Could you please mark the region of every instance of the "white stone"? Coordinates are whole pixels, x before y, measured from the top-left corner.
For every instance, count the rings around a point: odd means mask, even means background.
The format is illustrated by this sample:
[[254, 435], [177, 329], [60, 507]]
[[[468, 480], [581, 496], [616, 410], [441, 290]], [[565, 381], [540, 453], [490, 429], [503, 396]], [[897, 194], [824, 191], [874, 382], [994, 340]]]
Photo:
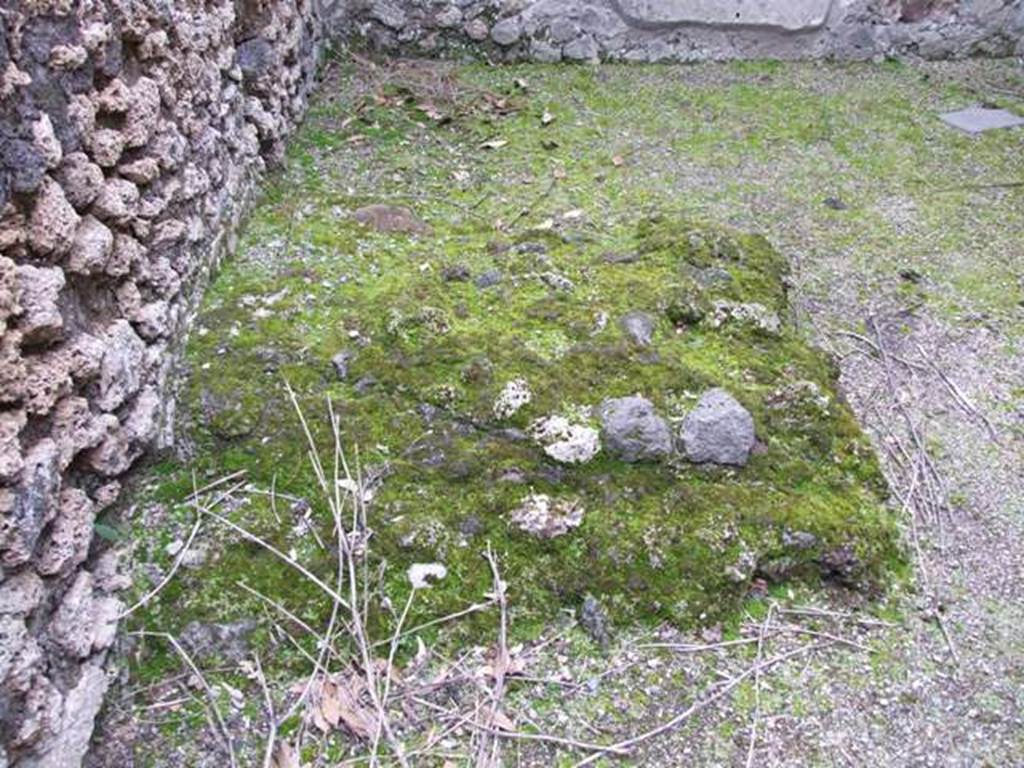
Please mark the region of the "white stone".
[[645, 23], [664, 24], [668, 23], [725, 26], [749, 26], [772, 27], [790, 30], [816, 29], [824, 24], [832, 5], [832, 0], [620, 0], [622, 11], [632, 20]]
[[584, 509], [581, 503], [572, 499], [553, 499], [545, 494], [530, 493], [510, 515], [510, 522], [519, 529], [527, 533], [546, 539], [554, 538], [565, 534], [581, 525], [583, 520]]
[[589, 461], [601, 450], [599, 430], [582, 424], [573, 423], [564, 416], [556, 415], [535, 421], [531, 426], [531, 433], [536, 441], [541, 445], [546, 454], [557, 461], [567, 464], [581, 464]]
[[714, 300], [713, 305], [713, 311], [706, 321], [713, 328], [719, 328], [729, 323], [734, 322], [750, 326], [772, 336], [781, 334], [781, 321], [778, 315], [760, 303], [740, 303], [723, 300]]
[[524, 406], [532, 402], [532, 392], [527, 382], [523, 379], [515, 379], [507, 383], [493, 405], [493, 413], [497, 419], [507, 419], [514, 415]]
[[438, 581], [444, 578], [447, 574], [447, 569], [443, 564], [437, 563], [415, 563], [408, 568], [407, 575], [410, 583], [414, 589], [419, 589], [428, 588], [432, 586], [433, 581]]

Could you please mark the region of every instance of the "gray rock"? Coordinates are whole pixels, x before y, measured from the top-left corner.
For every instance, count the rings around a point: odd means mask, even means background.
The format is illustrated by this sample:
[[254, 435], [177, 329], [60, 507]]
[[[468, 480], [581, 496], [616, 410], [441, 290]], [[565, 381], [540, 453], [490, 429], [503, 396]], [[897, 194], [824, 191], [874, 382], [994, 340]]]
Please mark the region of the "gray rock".
[[137, 186], [126, 179], [110, 178], [105, 183], [93, 204], [93, 213], [102, 220], [111, 220], [122, 224], [128, 221], [134, 214], [139, 202], [139, 194]]
[[519, 40], [522, 33], [522, 26], [520, 20], [515, 17], [510, 17], [502, 20], [496, 23], [492, 28], [490, 32], [491, 39], [499, 45], [507, 47], [512, 45]]
[[[10, 138], [0, 135], [0, 155], [6, 168], [10, 170], [9, 182], [11, 191], [20, 194], [34, 193], [40, 186], [46, 172], [46, 163], [44, 158], [29, 142], [15, 138]], [[0, 200], [4, 199], [4, 188], [0, 185]]]
[[40, 768], [59, 768], [59, 766], [80, 765], [88, 750], [95, 720], [102, 705], [109, 683], [101, 661], [86, 664], [75, 686], [66, 695], [56, 742], [50, 744], [47, 754], [36, 765]]
[[485, 21], [479, 18], [475, 18], [465, 24], [463, 28], [464, 33], [472, 40], [476, 42], [481, 42], [487, 39], [489, 33], [489, 29]]
[[27, 421], [27, 414], [23, 410], [0, 412], [0, 483], [12, 483], [19, 475], [24, 465], [19, 435], [26, 425]]
[[590, 637], [603, 649], [607, 648], [611, 639], [610, 622], [604, 610], [596, 598], [589, 594], [585, 598], [580, 613], [580, 624]]
[[481, 289], [486, 289], [499, 284], [502, 280], [502, 274], [499, 270], [493, 269], [485, 272], [478, 276], [474, 282], [475, 286]]
[[568, 42], [577, 36], [580, 31], [578, 25], [570, 19], [561, 17], [553, 20], [548, 30], [548, 35], [551, 42], [557, 44], [563, 44]]
[[641, 347], [647, 347], [652, 343], [655, 321], [651, 316], [643, 312], [635, 311], [626, 314], [620, 320], [620, 327], [631, 342]]
[[237, 47], [237, 61], [246, 81], [256, 80], [269, 73], [275, 64], [275, 56], [273, 46], [265, 39], [258, 37], [240, 43]]
[[818, 545], [819, 541], [815, 535], [809, 532], [803, 531], [795, 531], [785, 530], [782, 535], [782, 541], [785, 546], [800, 550], [810, 549]]
[[83, 659], [91, 653], [96, 626], [93, 595], [93, 582], [91, 574], [87, 571], [80, 571], [69, 589], [64, 595], [48, 626], [48, 632], [51, 640], [64, 651], [75, 658]]
[[38, 560], [37, 569], [43, 576], [50, 576], [67, 571], [85, 561], [92, 536], [95, 513], [95, 506], [85, 493], [79, 489], [67, 488], [62, 491], [60, 498], [60, 511], [44, 540]]
[[653, 404], [641, 395], [606, 400], [599, 406], [598, 415], [602, 424], [602, 443], [610, 453], [627, 462], [656, 461], [669, 456], [672, 451], [672, 436], [668, 423], [655, 412]]
[[355, 358], [355, 353], [351, 350], [342, 350], [332, 357], [331, 361], [339, 380], [345, 380], [349, 373], [349, 363]]
[[599, 51], [598, 45], [594, 38], [588, 35], [584, 35], [564, 46], [563, 51], [564, 58], [575, 61], [597, 62]]
[[141, 383], [142, 369], [146, 348], [145, 344], [126, 320], [117, 320], [109, 326], [105, 335], [105, 348], [100, 369], [100, 381], [98, 395], [94, 401], [99, 408], [106, 411], [112, 411], [122, 405], [128, 397], [138, 391]]
[[680, 432], [680, 439], [683, 453], [690, 462], [742, 466], [746, 464], [755, 443], [754, 421], [751, 415], [739, 402], [723, 389], [715, 388], [704, 393], [696, 406], [684, 419]]
[[372, 376], [366, 376], [359, 379], [354, 386], [355, 391], [359, 394], [365, 394], [377, 386], [378, 380]]
[[556, 63], [561, 61], [562, 55], [560, 47], [556, 45], [553, 45], [544, 40], [538, 39], [533, 39], [530, 44], [530, 58], [539, 63]]
[[443, 280], [447, 282], [465, 282], [469, 280], [471, 276], [471, 272], [467, 266], [463, 264], [454, 264], [443, 267], [441, 274]]
[[406, 13], [402, 10], [401, 5], [390, 0], [375, 0], [370, 10], [369, 16], [389, 28], [396, 30], [402, 29], [406, 22]]
[[13, 503], [9, 513], [0, 518], [0, 544], [4, 550], [2, 564], [6, 567], [20, 565], [29, 559], [46, 524], [52, 520], [57, 511], [57, 496], [61, 483], [58, 448], [51, 439], [44, 439], [32, 447], [25, 456], [21, 483], [14, 492]]

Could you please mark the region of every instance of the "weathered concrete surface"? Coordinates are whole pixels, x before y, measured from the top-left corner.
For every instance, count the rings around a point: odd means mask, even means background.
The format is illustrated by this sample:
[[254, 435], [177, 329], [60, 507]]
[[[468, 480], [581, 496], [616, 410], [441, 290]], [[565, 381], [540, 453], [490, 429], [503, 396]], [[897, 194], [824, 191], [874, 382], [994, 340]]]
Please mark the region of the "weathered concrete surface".
[[619, 0], [621, 11], [628, 19], [641, 22], [680, 24], [700, 24], [730, 26], [741, 25], [775, 27], [790, 30], [801, 30], [814, 28], [824, 24], [832, 5], [832, 0], [719, 0]]

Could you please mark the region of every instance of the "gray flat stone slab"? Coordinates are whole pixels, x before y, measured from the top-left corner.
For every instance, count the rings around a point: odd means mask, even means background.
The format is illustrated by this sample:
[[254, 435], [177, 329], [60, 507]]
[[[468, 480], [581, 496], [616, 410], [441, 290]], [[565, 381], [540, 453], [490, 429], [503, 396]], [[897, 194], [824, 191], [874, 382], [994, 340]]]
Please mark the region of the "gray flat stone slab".
[[622, 11], [636, 21], [656, 24], [685, 23], [721, 26], [759, 26], [779, 28], [794, 31], [819, 27], [824, 24], [834, 0], [619, 0]]
[[939, 114], [940, 119], [949, 125], [972, 135], [990, 130], [1020, 126], [1024, 125], [1024, 117], [1015, 114], [1004, 109], [992, 109], [977, 107], [972, 107], [962, 110]]

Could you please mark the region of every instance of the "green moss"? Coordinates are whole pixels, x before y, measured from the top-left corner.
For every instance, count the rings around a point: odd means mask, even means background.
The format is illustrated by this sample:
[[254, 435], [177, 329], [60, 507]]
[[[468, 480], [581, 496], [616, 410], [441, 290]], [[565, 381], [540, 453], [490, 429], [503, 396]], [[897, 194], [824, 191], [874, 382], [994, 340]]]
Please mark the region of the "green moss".
[[[490, 573], [480, 553], [489, 541], [501, 558], [518, 633], [527, 634], [593, 592], [616, 622], [669, 620], [684, 624], [730, 618], [744, 602], [748, 585], [730, 580], [727, 569], [752, 554], [767, 577], [818, 584], [823, 554], [848, 545], [859, 564], [856, 581], [879, 587], [904, 567], [876, 458], [835, 389], [836, 366], [795, 327], [787, 295], [788, 261], [763, 237], [720, 224], [748, 200], [768, 193], [796, 209], [816, 208], [825, 195], [841, 195], [851, 209], [821, 212], [823, 239], [807, 247], [832, 248], [861, 260], [899, 245], [905, 264], [931, 249], [967, 247], [942, 222], [964, 223], [967, 196], [924, 197], [919, 182], [935, 159], [965, 170], [1015, 162], [998, 138], [969, 143], [916, 117], [923, 105], [950, 98], [940, 87], [922, 96], [912, 69], [869, 68], [870, 85], [852, 77], [844, 93], [818, 87], [818, 72], [772, 62], [713, 69], [707, 83], [689, 68], [460, 67], [461, 96], [438, 106], [452, 121], [426, 120], [414, 84], [354, 114], [350, 72], [342, 72], [314, 106], [248, 225], [238, 257], [222, 268], [204, 301], [187, 353], [190, 373], [181, 404], [194, 454], [188, 464], [164, 463], [150, 477], [150, 499], [173, 505], [199, 484], [243, 468], [253, 486], [283, 494], [275, 506], [262, 494], [221, 511], [328, 579], [332, 560], [311, 534], [295, 531], [304, 518], [329, 544], [332, 529], [284, 383], [292, 386], [325, 457], [332, 453], [324, 399], [331, 398], [345, 446], [365, 470], [389, 465], [371, 508], [374, 566], [383, 566], [383, 586], [398, 605], [408, 592], [403, 569], [411, 562], [444, 561], [450, 576], [416, 596], [411, 623], [477, 602], [490, 588]], [[557, 468], [531, 440], [514, 439], [533, 419], [640, 392], [675, 422], [709, 386], [725, 386], [752, 412], [763, 447], [742, 471], [673, 464], [631, 466], [602, 455], [584, 466]], [[264, 614], [264, 605], [237, 586], [239, 580], [280, 601], [304, 620], [322, 627], [330, 607], [323, 594], [270, 554], [209, 523], [210, 554], [202, 568], [184, 569], [136, 621], [176, 632], [191, 620], [219, 621]], [[538, 541], [509, 527], [508, 515], [530, 490], [579, 500], [586, 510], [582, 527], [553, 541]], [[413, 238], [369, 232], [351, 219], [356, 207], [381, 201], [409, 206], [434, 228], [429, 237]], [[882, 193], [861, 183], [866, 177], [915, 199], [924, 222], [947, 234], [919, 239], [887, 218]], [[188, 528], [192, 511], [182, 507], [140, 541], [141, 556], [167, 566], [166, 546]], [[741, 164], [774, 158], [808, 157], [780, 187], [769, 189], [736, 170]], [[1006, 303], [983, 282], [981, 263], [970, 269], [928, 271], [936, 279], [955, 279], [963, 297]], [[761, 306], [780, 320], [773, 333], [740, 321], [711, 322], [720, 303]], [[495, 420], [492, 404], [507, 381], [526, 379], [534, 399], [510, 420]], [[652, 347], [640, 350], [626, 340], [618, 320], [633, 310], [656, 318]], [[483, 612], [453, 627], [454, 638], [490, 633], [495, 616]], [[672, 176], [683, 161], [718, 181], [701, 186]], [[330, 359], [343, 348], [355, 352], [347, 379], [338, 380]], [[482, 92], [508, 101], [503, 110], [465, 101]], [[494, 269], [502, 281], [482, 290], [472, 280]], [[448, 282], [442, 270], [459, 265], [471, 279]], [[813, 545], [796, 547], [789, 533], [813, 534]], [[508, 142], [496, 150], [479, 148], [494, 137]], [[377, 612], [377, 629], [390, 627], [390, 616]], [[538, 118], [547, 109], [557, 119], [544, 127]]]

